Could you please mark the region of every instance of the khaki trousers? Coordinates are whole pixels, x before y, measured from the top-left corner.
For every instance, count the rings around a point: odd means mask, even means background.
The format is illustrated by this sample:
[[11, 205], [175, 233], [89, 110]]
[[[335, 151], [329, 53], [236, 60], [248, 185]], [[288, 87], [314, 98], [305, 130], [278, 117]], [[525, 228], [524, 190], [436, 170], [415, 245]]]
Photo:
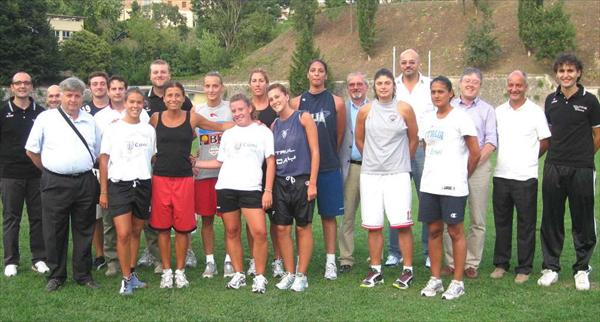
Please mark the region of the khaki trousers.
[[360, 177], [361, 167], [360, 165], [351, 163], [349, 167], [348, 174], [344, 187], [344, 213], [338, 235], [340, 254], [339, 259], [341, 265], [348, 265], [352, 266], [354, 262], [353, 254], [354, 248], [354, 232], [356, 209], [357, 211], [360, 201]]

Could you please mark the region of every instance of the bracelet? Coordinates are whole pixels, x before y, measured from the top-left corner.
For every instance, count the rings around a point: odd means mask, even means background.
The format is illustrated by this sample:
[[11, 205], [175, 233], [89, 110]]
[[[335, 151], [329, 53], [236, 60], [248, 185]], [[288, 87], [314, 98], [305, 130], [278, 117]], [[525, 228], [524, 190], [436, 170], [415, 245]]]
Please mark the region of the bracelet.
[[266, 192], [272, 193], [272, 190], [270, 189], [264, 189], [265, 193]]

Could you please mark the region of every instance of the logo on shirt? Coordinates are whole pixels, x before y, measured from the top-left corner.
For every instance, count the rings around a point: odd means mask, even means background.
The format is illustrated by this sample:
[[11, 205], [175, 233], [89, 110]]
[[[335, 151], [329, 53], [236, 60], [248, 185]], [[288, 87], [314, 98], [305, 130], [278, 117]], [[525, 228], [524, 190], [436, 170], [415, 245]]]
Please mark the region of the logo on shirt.
[[453, 191], [455, 190], [455, 187], [453, 186], [444, 186], [443, 185], [442, 190]]
[[398, 120], [398, 115], [394, 114], [391, 114], [389, 117], [389, 121], [392, 123], [396, 122], [397, 118]]
[[10, 112], [8, 113], [7, 113], [5, 117], [7, 118], [11, 118], [14, 117], [14, 114]]
[[282, 138], [285, 139], [287, 137], [288, 129], [284, 130], [282, 130], [281, 133]]
[[586, 112], [588, 108], [589, 107], [579, 105], [573, 105], [574, 110], [578, 112]]
[[91, 112], [91, 108], [90, 106], [86, 104], [87, 105], [82, 106], [81, 109], [86, 112], [89, 113]]
[[455, 213], [451, 213], [450, 216], [450, 218], [455, 219], [457, 218], [457, 214]]
[[314, 118], [315, 123], [320, 123], [324, 125], [326, 128], [326, 118], [330, 116], [331, 112], [329, 111], [320, 111], [320, 112], [312, 114], [313, 120]]

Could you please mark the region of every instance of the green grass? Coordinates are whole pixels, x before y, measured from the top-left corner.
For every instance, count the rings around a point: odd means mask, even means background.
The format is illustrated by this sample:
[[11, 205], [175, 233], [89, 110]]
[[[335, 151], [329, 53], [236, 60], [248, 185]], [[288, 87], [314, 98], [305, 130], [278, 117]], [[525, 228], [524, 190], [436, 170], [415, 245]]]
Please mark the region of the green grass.
[[[571, 271], [574, 255], [570, 229], [569, 213], [566, 217], [566, 236], [562, 260], [563, 270], [558, 283], [550, 288], [540, 288], [536, 283], [541, 267], [541, 253], [539, 241], [539, 223], [541, 219], [541, 204], [539, 209], [534, 274], [526, 284], [518, 286], [513, 283], [511, 274], [498, 282], [488, 277], [493, 268], [491, 261], [495, 234], [490, 200], [488, 214], [486, 244], [479, 279], [465, 281], [466, 295], [455, 301], [444, 301], [439, 298], [421, 298], [418, 293], [430, 276], [424, 267], [420, 243], [420, 222], [414, 226], [416, 281], [411, 289], [403, 291], [393, 288], [390, 283], [400, 274], [400, 268], [385, 269], [386, 284], [374, 289], [361, 289], [359, 284], [367, 270], [366, 232], [361, 229], [357, 217], [356, 230], [356, 264], [352, 272], [342, 275], [335, 281], [325, 281], [322, 277], [324, 265], [324, 255], [320, 220], [315, 221], [315, 253], [308, 273], [310, 288], [303, 294], [277, 290], [274, 286], [275, 280], [271, 278], [266, 295], [251, 294], [250, 286], [238, 291], [225, 290], [225, 281], [221, 276], [208, 281], [200, 277], [202, 268], [188, 269], [187, 274], [192, 285], [187, 289], [162, 290], [158, 288], [159, 276], [153, 274], [149, 268], [140, 268], [141, 278], [149, 283], [149, 289], [136, 291], [133, 297], [125, 298], [118, 295], [119, 278], [106, 278], [102, 272], [94, 272], [94, 277], [103, 287], [93, 292], [77, 285], [69, 279], [64, 288], [50, 295], [44, 291], [45, 279], [29, 270], [28, 229], [25, 219], [22, 224], [21, 243], [22, 255], [19, 276], [12, 278], [0, 277], [0, 321], [63, 320], [217, 320], [321, 321], [376, 320], [381, 321], [404, 320], [464, 320], [468, 321], [529, 320], [542, 321], [551, 320], [596, 321], [600, 315], [600, 256], [597, 251], [591, 261], [595, 269], [591, 275], [592, 290], [588, 292], [575, 292]], [[223, 256], [222, 223], [216, 220], [216, 256], [221, 274]], [[200, 259], [203, 259], [199, 234], [194, 234], [193, 246]], [[597, 189], [596, 218], [600, 206]], [[513, 267], [516, 254], [513, 249]]]

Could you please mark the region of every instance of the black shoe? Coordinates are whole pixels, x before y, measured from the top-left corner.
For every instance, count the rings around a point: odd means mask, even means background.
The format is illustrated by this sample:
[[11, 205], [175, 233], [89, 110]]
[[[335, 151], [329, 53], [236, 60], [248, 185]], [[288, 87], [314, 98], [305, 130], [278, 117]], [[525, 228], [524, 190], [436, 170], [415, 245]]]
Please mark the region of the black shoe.
[[97, 256], [93, 262], [93, 267], [95, 270], [99, 270], [107, 264], [106, 259], [102, 256], [98, 257]]
[[48, 280], [48, 282], [46, 286], [46, 291], [49, 292], [57, 291], [63, 284], [59, 279], [53, 279], [55, 278]]
[[345, 264], [340, 266], [339, 271], [341, 273], [346, 273], [351, 271], [352, 269], [352, 265], [349, 265]]
[[93, 280], [90, 280], [79, 285], [84, 286], [90, 289], [99, 289], [100, 287], [100, 285]]

